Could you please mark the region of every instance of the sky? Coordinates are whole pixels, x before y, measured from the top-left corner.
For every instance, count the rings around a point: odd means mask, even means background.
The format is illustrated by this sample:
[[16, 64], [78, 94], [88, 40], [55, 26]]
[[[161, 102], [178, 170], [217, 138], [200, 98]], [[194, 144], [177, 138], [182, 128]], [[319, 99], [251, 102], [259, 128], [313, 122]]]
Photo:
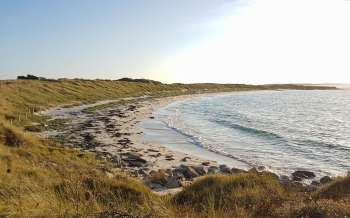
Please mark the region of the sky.
[[350, 0], [165, 0], [26, 0], [0, 0], [0, 79], [14, 79], [18, 75], [33, 74], [50, 78], [58, 78], [117, 79], [122, 77], [147, 78], [169, 83], [178, 82], [186, 83], [201, 82], [265, 84], [270, 83], [350, 83]]

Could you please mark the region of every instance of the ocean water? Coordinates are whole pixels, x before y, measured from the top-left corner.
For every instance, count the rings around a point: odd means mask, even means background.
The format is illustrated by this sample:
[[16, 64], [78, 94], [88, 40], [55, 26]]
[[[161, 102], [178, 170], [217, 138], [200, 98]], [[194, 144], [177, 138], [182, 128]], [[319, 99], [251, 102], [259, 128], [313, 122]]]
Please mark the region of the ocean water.
[[171, 104], [155, 113], [155, 120], [150, 120], [143, 124], [146, 131], [144, 139], [148, 142], [166, 144], [168, 147], [203, 157], [215, 153], [215, 160], [239, 167], [244, 168], [264, 166], [268, 169], [281, 175], [287, 175], [296, 170], [311, 170], [319, 176], [328, 175], [334, 176], [346, 174], [350, 169], [350, 91], [343, 90], [331, 91], [296, 91], [269, 91], [241, 92], [215, 95], [208, 97], [201, 97]]

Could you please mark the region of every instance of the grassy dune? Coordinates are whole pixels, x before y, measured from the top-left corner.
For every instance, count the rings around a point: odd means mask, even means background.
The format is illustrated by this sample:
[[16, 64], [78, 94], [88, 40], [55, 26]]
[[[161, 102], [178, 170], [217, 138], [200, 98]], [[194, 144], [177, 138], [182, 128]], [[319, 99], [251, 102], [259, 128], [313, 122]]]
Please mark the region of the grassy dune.
[[350, 178], [340, 178], [308, 195], [283, 186], [274, 178], [267, 175], [259, 175], [252, 173], [229, 176], [217, 175], [204, 177], [174, 196], [159, 196], [152, 193], [146, 186], [122, 173], [114, 172], [115, 176], [111, 177], [110, 163], [96, 160], [94, 154], [65, 148], [56, 142], [40, 139], [23, 129], [25, 125], [42, 120], [33, 113], [53, 106], [65, 104], [77, 104], [106, 99], [147, 95], [156, 96], [163, 96], [194, 93], [201, 91], [210, 92], [281, 88], [294, 88], [307, 89], [311, 87], [283, 86], [261, 86], [198, 84], [188, 85], [176, 84], [172, 85], [145, 83], [106, 81], [65, 80], [56, 82], [42, 81], [0, 81], [0, 217], [110, 217], [122, 214], [132, 217], [268, 217], [341, 217], [350, 216]]

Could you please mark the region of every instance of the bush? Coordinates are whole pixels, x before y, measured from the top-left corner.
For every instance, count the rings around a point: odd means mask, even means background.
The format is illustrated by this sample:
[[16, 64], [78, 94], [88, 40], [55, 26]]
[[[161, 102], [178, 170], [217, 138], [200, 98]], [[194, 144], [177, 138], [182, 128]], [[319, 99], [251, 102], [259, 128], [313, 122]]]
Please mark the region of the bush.
[[2, 140], [6, 146], [13, 147], [18, 147], [24, 144], [25, 139], [24, 138], [23, 134], [14, 128], [4, 127], [3, 126], [2, 132], [2, 136], [3, 140]]
[[287, 197], [286, 192], [276, 179], [268, 176], [261, 176], [253, 174], [241, 174], [237, 175], [231, 176], [218, 175], [208, 176], [198, 180], [192, 185], [186, 188], [181, 192], [174, 196], [173, 201], [178, 206], [190, 205], [196, 210], [209, 214], [218, 211], [243, 210], [252, 214], [259, 213], [260, 216], [268, 216], [272, 207], [279, 204]]
[[350, 175], [348, 176], [343, 178], [339, 178], [332, 182], [328, 184], [327, 184], [317, 191], [314, 195], [315, 198], [337, 199], [350, 197]]
[[323, 199], [318, 201], [310, 201], [306, 202], [295, 201], [286, 203], [283, 207], [277, 209], [273, 215], [273, 217], [280, 218], [302, 218], [300, 217], [309, 218], [331, 218], [350, 217], [350, 201], [341, 201], [327, 200]]

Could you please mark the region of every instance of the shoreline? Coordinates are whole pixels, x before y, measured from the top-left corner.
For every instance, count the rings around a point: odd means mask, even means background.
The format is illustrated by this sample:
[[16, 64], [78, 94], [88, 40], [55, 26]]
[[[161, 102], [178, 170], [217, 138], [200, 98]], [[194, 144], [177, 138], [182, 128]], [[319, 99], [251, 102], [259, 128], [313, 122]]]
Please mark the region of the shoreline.
[[[93, 104], [74, 106], [73, 107], [65, 106], [57, 107], [40, 112], [39, 115], [48, 116], [50, 122], [58, 121], [64, 128], [57, 129], [53, 129], [40, 133], [39, 136], [45, 138], [52, 138], [62, 142], [61, 139], [64, 138], [63, 145], [73, 148], [92, 152], [97, 154], [98, 159], [111, 161], [116, 167], [115, 172], [125, 172], [146, 182], [152, 173], [167, 170], [175, 170], [182, 166], [202, 166], [205, 171], [212, 166], [215, 172], [219, 172], [219, 164], [213, 161], [197, 157], [193, 155], [173, 150], [163, 145], [144, 143], [142, 129], [139, 124], [145, 120], [152, 118], [154, 112], [172, 103], [199, 97], [205, 97], [213, 95], [227, 94], [229, 93], [209, 93], [207, 94], [196, 94], [157, 98], [149, 98], [144, 96], [139, 98], [132, 98], [117, 100], [112, 100], [100, 101]], [[153, 190], [164, 191], [164, 189], [155, 185], [155, 187], [150, 186]], [[98, 109], [102, 105], [108, 105], [106, 108]], [[97, 108], [96, 110], [88, 111], [92, 108]], [[127, 101], [126, 103], [118, 104], [123, 101]]]
[[[184, 187], [190, 184], [198, 177], [208, 174], [222, 173], [227, 174], [249, 172], [268, 174], [278, 178], [283, 182], [288, 183], [300, 182], [301, 185], [310, 184], [315, 177], [311, 172], [304, 171], [300, 172], [300, 180], [291, 179], [289, 176], [279, 176], [271, 172], [266, 171], [264, 167], [253, 168], [249, 169], [233, 165], [220, 164], [209, 157], [195, 155], [186, 153], [180, 150], [172, 149], [163, 144], [145, 143], [143, 139], [144, 133], [140, 124], [146, 120], [154, 120], [153, 113], [166, 106], [172, 103], [188, 100], [193, 98], [204, 97], [230, 93], [210, 93], [206, 94], [196, 94], [157, 98], [150, 98], [146, 96], [125, 99], [101, 101], [93, 104], [68, 107], [63, 106], [50, 109], [39, 113], [41, 115], [49, 116], [51, 121], [60, 120], [63, 128], [58, 130], [54, 129], [39, 134], [41, 137], [59, 139], [65, 138], [63, 144], [66, 146], [96, 153], [96, 158], [105, 161], [111, 162], [114, 166], [112, 172], [106, 172], [106, 174], [112, 176], [118, 172], [125, 172], [132, 176], [140, 179], [146, 183], [152, 190], [161, 194], [174, 193], [179, 191]], [[220, 155], [203, 148], [208, 153], [215, 155]], [[308, 183], [302, 183], [306, 179]], [[314, 185], [317, 185], [314, 180]], [[228, 158], [221, 155], [224, 158]]]

